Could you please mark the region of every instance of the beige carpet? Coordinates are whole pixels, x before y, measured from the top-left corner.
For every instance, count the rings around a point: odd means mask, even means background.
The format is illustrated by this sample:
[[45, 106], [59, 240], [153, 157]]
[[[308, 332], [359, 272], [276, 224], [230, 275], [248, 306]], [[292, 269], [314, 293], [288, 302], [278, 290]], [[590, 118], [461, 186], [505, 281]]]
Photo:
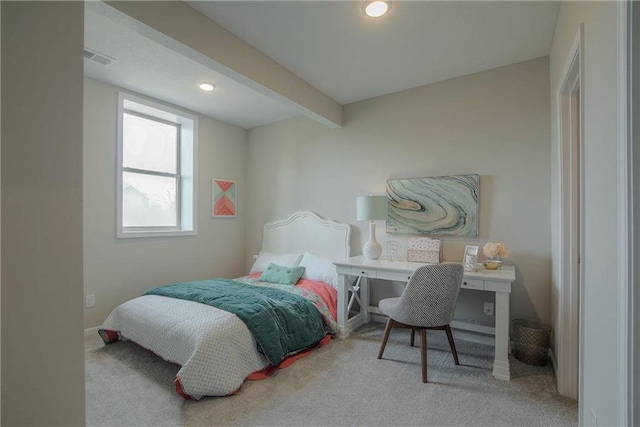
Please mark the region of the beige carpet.
[[340, 426], [344, 425], [391, 426], [455, 426], [462, 425], [485, 426], [530, 426], [577, 425], [577, 403], [561, 396], [555, 391], [555, 380], [551, 367], [533, 367], [511, 358], [512, 381], [506, 382], [494, 379], [491, 374], [493, 347], [460, 340], [456, 342], [461, 366], [455, 366], [444, 333], [430, 331], [428, 341], [428, 384], [420, 383], [420, 348], [408, 346], [408, 330], [393, 331], [382, 361], [376, 358], [382, 332], [382, 325], [370, 324], [345, 340], [334, 340], [327, 346], [265, 380], [245, 383], [236, 396], [221, 398], [206, 398], [197, 402], [185, 401], [174, 392], [172, 381], [178, 368], [132, 343], [120, 342], [104, 347], [96, 333], [86, 336], [86, 372], [87, 426], [192, 426], [241, 425]]

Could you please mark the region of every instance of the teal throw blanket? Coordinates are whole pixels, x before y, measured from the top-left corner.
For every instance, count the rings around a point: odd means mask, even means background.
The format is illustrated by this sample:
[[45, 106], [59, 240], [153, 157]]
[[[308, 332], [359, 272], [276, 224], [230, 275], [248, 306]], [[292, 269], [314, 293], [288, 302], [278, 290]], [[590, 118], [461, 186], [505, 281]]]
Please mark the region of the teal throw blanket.
[[255, 286], [227, 279], [212, 279], [202, 281], [179, 283], [157, 287], [146, 291], [143, 295], [158, 295], [203, 303], [235, 314], [244, 322], [253, 335], [263, 353], [273, 366], [280, 363], [287, 354], [308, 348], [319, 342], [325, 335], [322, 318], [315, 305], [301, 296], [274, 288]]

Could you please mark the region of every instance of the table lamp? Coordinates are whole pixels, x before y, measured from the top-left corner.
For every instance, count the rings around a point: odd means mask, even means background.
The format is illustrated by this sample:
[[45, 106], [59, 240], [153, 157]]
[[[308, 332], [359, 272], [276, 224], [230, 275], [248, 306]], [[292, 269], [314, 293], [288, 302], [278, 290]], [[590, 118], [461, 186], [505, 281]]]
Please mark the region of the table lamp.
[[362, 196], [357, 198], [357, 221], [370, 220], [369, 227], [370, 234], [369, 239], [364, 245], [362, 250], [365, 258], [374, 260], [379, 258], [382, 252], [382, 247], [376, 239], [375, 226], [375, 220], [387, 220], [387, 196]]

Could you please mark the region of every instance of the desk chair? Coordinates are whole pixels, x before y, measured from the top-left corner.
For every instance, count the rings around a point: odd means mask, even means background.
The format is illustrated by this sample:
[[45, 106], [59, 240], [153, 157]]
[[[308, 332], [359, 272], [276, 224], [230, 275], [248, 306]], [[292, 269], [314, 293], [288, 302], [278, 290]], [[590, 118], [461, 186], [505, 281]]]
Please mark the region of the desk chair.
[[379, 302], [379, 311], [389, 317], [385, 327], [383, 339], [377, 359], [381, 359], [392, 327], [411, 328], [411, 346], [414, 345], [414, 331], [420, 331], [420, 341], [422, 370], [422, 382], [427, 383], [426, 329], [445, 330], [449, 341], [455, 364], [460, 365], [449, 324], [453, 317], [463, 277], [463, 266], [459, 264], [443, 264], [425, 265], [417, 269], [411, 277], [400, 297], [384, 299]]

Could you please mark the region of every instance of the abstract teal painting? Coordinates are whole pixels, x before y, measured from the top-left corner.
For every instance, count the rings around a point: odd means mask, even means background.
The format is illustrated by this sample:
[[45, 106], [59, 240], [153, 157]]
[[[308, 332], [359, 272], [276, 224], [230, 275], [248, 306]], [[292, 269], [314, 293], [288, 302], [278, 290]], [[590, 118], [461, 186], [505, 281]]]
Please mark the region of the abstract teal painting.
[[449, 176], [396, 179], [387, 180], [388, 211], [387, 228], [387, 233], [398, 233], [425, 234], [437, 236], [453, 236], [478, 237], [479, 174]]

